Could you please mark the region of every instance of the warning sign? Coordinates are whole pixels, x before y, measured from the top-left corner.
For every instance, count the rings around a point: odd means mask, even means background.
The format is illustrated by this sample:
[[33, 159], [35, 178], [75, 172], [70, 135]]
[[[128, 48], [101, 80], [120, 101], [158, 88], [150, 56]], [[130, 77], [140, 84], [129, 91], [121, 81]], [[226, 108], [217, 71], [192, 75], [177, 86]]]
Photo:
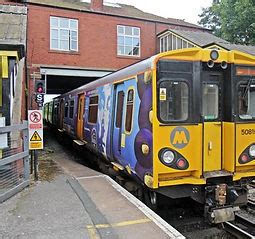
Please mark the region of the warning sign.
[[32, 111], [29, 116], [30, 121], [33, 123], [39, 123], [41, 121], [42, 117], [42, 116], [41, 112], [37, 111]]
[[30, 150], [37, 149], [43, 149], [43, 142], [30, 142], [29, 144]]
[[160, 88], [160, 101], [166, 101], [166, 88]]
[[37, 131], [35, 131], [30, 139], [30, 141], [42, 141], [41, 137], [40, 136]]
[[29, 110], [28, 112], [29, 130], [29, 148], [30, 150], [43, 149], [43, 128], [42, 115], [42, 111], [40, 110]]

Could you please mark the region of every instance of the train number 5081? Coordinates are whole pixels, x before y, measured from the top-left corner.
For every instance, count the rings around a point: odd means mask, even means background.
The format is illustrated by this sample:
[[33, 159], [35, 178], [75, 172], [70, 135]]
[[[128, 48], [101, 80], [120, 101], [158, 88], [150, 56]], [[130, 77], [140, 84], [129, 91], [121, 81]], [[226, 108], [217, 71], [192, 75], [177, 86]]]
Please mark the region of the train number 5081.
[[242, 129], [241, 132], [242, 135], [250, 135], [255, 134], [255, 129]]

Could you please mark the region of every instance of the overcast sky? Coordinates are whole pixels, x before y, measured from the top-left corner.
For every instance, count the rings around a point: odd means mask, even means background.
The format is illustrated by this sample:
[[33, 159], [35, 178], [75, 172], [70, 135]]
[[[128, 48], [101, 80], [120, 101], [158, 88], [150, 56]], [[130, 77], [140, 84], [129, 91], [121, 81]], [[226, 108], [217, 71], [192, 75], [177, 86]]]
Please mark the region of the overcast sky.
[[202, 7], [207, 7], [211, 5], [212, 0], [105, 0], [105, 2], [120, 3], [129, 4], [127, 5], [132, 5], [144, 11], [155, 14], [160, 16], [172, 18], [183, 19], [188, 22], [196, 24], [199, 19], [198, 14], [200, 14], [202, 9]]

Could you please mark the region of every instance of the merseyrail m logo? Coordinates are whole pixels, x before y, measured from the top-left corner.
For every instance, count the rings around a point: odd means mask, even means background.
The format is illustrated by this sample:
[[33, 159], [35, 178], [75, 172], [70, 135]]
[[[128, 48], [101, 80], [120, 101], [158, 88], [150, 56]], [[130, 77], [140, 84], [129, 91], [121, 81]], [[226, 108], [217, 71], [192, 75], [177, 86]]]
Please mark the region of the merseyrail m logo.
[[177, 127], [171, 132], [170, 139], [170, 140], [173, 146], [179, 149], [181, 149], [188, 145], [190, 138], [189, 132], [186, 128], [182, 127]]

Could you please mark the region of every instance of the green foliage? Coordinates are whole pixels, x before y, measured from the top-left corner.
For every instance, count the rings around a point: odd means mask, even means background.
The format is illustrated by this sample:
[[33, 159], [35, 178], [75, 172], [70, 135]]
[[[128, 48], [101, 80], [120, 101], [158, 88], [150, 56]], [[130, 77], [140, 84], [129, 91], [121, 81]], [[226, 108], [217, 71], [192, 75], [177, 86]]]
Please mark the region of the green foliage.
[[199, 15], [200, 19], [199, 24], [207, 28], [212, 29], [214, 34], [230, 42], [240, 44], [248, 44], [255, 45], [255, 0], [223, 0], [219, 1], [214, 1], [212, 6], [203, 9], [201, 14]]

